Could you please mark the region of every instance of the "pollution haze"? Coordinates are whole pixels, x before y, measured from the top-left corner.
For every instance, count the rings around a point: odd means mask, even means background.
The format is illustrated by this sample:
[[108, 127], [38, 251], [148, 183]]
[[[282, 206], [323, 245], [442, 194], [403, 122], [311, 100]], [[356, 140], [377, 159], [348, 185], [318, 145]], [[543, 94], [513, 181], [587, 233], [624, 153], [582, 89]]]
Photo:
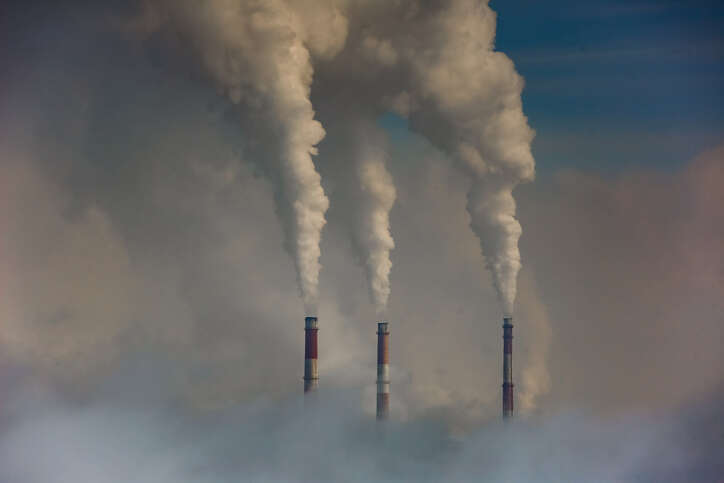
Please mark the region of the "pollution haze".
[[[724, 473], [724, 106], [724, 9], [716, 2], [563, 1], [559, 6], [529, 1], [177, 0], [4, 2], [0, 14], [0, 482], [473, 481], [719, 481]], [[389, 418], [376, 421], [377, 321], [389, 321]], [[514, 416], [502, 421], [503, 316], [513, 316]], [[306, 316], [318, 316], [318, 390], [303, 395]]]

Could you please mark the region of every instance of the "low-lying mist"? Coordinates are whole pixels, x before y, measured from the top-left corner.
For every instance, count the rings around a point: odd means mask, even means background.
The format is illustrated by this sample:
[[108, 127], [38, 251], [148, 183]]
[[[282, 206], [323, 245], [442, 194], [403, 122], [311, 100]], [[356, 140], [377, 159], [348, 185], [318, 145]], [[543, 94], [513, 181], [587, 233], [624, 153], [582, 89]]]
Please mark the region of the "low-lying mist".
[[724, 469], [720, 456], [722, 436], [718, 430], [722, 404], [699, 405], [655, 415], [638, 412], [606, 419], [571, 409], [540, 417], [518, 418], [506, 423], [497, 418], [465, 427], [452, 425], [449, 410], [433, 411], [405, 421], [395, 415], [387, 422], [376, 422], [371, 411], [364, 410], [358, 388], [324, 387], [310, 397], [299, 394], [276, 400], [261, 398], [220, 410], [197, 411], [160, 395], [170, 393], [122, 382], [140, 378], [117, 377], [95, 397], [80, 404], [26, 387], [16, 387], [6, 401], [0, 433], [0, 481], [19, 483], [50, 482], [164, 482], [362, 481], [520, 481], [543, 482], [580, 481], [715, 481]]

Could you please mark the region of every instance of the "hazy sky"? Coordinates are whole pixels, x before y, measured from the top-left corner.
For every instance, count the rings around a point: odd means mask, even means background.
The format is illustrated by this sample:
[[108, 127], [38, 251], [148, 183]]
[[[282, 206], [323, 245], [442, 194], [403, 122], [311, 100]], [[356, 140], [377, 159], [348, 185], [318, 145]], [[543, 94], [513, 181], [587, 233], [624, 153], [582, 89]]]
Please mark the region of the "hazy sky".
[[678, 166], [698, 153], [702, 146], [714, 146], [719, 142], [724, 124], [724, 100], [721, 87], [724, 80], [723, 58], [724, 54], [724, 7], [719, 2], [697, 1], [624, 2], [618, 1], [561, 2], [554, 8], [533, 1], [492, 2], [500, 17], [496, 46], [511, 56], [527, 83], [524, 99], [526, 112], [539, 133], [536, 149], [539, 171], [548, 166], [574, 166], [605, 171], [638, 165], [657, 167]]
[[[396, 2], [215, 0], [207, 2], [153, 0], [146, 2], [5, 2], [0, 11], [0, 482], [388, 481], [711, 481], [723, 472], [724, 310], [724, 11], [718, 2], [502, 2], [401, 0]], [[391, 322], [392, 418], [385, 426], [374, 425], [376, 321], [382, 316]], [[501, 426], [502, 312], [515, 293], [514, 373], [517, 415], [514, 425]], [[320, 396], [314, 405], [302, 401], [303, 317], [315, 309], [320, 321]]]
[[638, 166], [666, 168], [679, 166], [700, 152], [703, 146], [713, 147], [720, 142], [724, 128], [724, 100], [721, 86], [724, 82], [724, 6], [714, 1], [681, 2], [677, 1], [616, 1], [558, 2], [554, 5], [535, 1], [514, 0], [490, 3], [499, 15], [495, 46], [508, 55], [526, 80], [523, 96], [526, 115], [538, 134], [534, 144], [538, 173], [544, 176], [561, 167], [572, 167], [607, 172]]

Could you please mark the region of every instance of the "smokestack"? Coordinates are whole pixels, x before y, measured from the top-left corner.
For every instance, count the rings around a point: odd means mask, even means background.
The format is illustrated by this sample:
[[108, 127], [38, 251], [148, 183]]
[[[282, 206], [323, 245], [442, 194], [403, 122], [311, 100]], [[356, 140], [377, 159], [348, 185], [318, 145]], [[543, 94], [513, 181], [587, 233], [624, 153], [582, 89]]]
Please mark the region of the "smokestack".
[[304, 394], [318, 389], [318, 367], [317, 363], [318, 357], [318, 341], [317, 337], [318, 329], [318, 321], [317, 317], [305, 317], [305, 350], [304, 373]]
[[503, 374], [503, 418], [506, 419], [513, 416], [514, 408], [514, 385], [512, 379], [512, 341], [513, 337], [512, 333], [513, 325], [511, 316], [505, 316], [503, 320], [503, 326], [504, 332], [503, 337], [504, 341]]
[[390, 382], [389, 373], [389, 334], [388, 321], [378, 322], [378, 328], [377, 333], [378, 337], [377, 352], [377, 401], [376, 416], [378, 420], [388, 419], [389, 413]]

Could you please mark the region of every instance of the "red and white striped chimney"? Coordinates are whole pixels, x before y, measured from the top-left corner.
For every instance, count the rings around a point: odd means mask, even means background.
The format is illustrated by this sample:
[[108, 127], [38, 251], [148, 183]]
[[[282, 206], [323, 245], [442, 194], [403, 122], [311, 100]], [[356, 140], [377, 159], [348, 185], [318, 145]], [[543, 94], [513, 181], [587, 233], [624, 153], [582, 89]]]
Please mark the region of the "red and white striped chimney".
[[377, 399], [376, 416], [378, 420], [382, 420], [387, 419], [389, 415], [390, 385], [389, 354], [389, 331], [388, 322], [383, 321], [378, 323], [377, 336], [378, 334], [377, 353]]
[[513, 325], [511, 316], [505, 316], [503, 320], [503, 326], [504, 332], [503, 337], [504, 341], [503, 364], [503, 387], [502, 385], [503, 418], [506, 419], [512, 417], [514, 412], [514, 385], [512, 379], [512, 341], [513, 337], [512, 333]]
[[317, 332], [318, 334], [318, 321], [317, 317], [305, 317], [305, 350], [304, 373], [304, 394], [316, 390], [318, 387], [318, 341]]

